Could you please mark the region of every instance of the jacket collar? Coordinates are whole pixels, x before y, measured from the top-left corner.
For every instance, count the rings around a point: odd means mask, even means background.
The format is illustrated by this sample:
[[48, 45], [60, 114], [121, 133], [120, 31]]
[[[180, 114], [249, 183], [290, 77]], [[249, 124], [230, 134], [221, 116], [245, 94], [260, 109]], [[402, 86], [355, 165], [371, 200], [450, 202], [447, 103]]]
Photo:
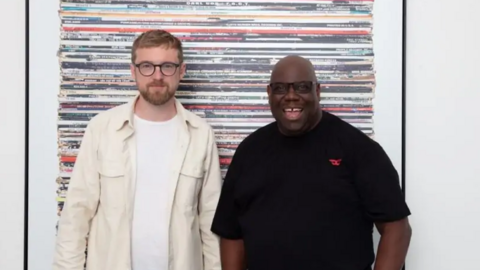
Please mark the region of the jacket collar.
[[[133, 129], [134, 109], [137, 101], [139, 97], [138, 93], [135, 97], [126, 104], [120, 108], [119, 107], [118, 117], [115, 118], [115, 122], [114, 124], [117, 131], [121, 129], [126, 126]], [[190, 125], [190, 126], [194, 128], [198, 128], [198, 121], [194, 118], [192, 113], [188, 112], [178, 100], [174, 96], [175, 102], [175, 106], [177, 111], [177, 115], [186, 126]]]

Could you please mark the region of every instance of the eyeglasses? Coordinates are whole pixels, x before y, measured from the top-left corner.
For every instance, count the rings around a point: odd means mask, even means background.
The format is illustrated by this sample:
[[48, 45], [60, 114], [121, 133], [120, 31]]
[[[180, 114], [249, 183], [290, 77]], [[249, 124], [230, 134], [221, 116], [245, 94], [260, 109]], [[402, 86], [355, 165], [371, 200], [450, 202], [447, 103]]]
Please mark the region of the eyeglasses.
[[309, 81], [304, 81], [300, 82], [286, 83], [280, 82], [270, 83], [269, 85], [273, 94], [278, 95], [283, 95], [287, 94], [290, 88], [290, 86], [293, 86], [294, 91], [298, 94], [307, 94], [311, 92], [316, 83]]
[[159, 67], [161, 73], [166, 76], [170, 76], [174, 75], [177, 69], [180, 65], [175, 63], [170, 62], [166, 62], [161, 64], [156, 65], [148, 62], [142, 62], [144, 63], [135, 64], [135, 65], [139, 70], [140, 73], [144, 76], [150, 76], [154, 74], [157, 66], [158, 67]]

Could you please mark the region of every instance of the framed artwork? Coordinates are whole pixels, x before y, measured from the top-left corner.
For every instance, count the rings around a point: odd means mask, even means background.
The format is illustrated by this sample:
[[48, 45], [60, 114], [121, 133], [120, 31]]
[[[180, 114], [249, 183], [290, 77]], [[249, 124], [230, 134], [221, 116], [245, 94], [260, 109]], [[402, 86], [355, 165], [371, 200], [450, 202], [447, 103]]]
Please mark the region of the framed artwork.
[[388, 1], [361, 0], [353, 1], [262, 1], [258, 0], [186, 1], [144, 1], [50, 0], [42, 4], [30, 3], [30, 35], [38, 40], [29, 44], [31, 56], [30, 69], [36, 72], [29, 82], [30, 108], [30, 134], [28, 194], [29, 204], [28, 263], [31, 270], [49, 269], [52, 259], [56, 224], [65, 200], [71, 173], [87, 122], [97, 114], [126, 102], [137, 94], [136, 86], [130, 75], [130, 56], [132, 43], [139, 34], [150, 29], [164, 29], [178, 37], [183, 43], [187, 73], [175, 96], [187, 109], [207, 120], [214, 130], [224, 176], [237, 146], [250, 133], [274, 120], [270, 112], [266, 90], [272, 68], [279, 59], [288, 55], [301, 55], [313, 63], [321, 89], [321, 105], [324, 110], [335, 114], [382, 144], [403, 178], [403, 17], [403, 0]]

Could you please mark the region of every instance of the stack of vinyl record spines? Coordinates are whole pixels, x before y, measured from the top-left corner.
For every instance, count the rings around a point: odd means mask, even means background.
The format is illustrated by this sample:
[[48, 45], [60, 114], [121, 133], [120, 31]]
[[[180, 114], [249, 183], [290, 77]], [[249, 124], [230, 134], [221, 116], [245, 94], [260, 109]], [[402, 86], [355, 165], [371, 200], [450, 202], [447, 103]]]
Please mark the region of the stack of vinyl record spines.
[[266, 89], [273, 65], [285, 55], [298, 54], [311, 60], [316, 69], [318, 79], [322, 86], [321, 103], [324, 110], [334, 113], [373, 137], [373, 100], [375, 87], [374, 56], [372, 37], [372, 15], [373, 1], [338, 2], [334, 1], [280, 1], [272, 2], [246, 1], [224, 2], [162, 1], [161, 5], [148, 1], [119, 1], [104, 4], [100, 1], [90, 0], [61, 1], [61, 29], [60, 54], [61, 88], [59, 98], [58, 131], [59, 135], [60, 170], [58, 196], [60, 214], [71, 171], [74, 165], [85, 127], [89, 120], [98, 113], [128, 101], [138, 92], [130, 76], [129, 66], [131, 46], [136, 36], [149, 29], [163, 29], [171, 32], [183, 41], [187, 73], [178, 90], [176, 96], [186, 108], [206, 119], [214, 127], [224, 175], [239, 143], [252, 132], [274, 120], [269, 110]]

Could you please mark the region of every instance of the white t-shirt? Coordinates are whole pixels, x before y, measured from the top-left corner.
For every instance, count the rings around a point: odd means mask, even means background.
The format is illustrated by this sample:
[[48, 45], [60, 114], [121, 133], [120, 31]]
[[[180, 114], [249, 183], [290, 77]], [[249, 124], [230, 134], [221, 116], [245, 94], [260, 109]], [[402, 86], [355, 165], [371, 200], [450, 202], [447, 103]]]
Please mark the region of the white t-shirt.
[[155, 122], [147, 121], [135, 116], [134, 120], [135, 134], [137, 149], [137, 168], [136, 191], [134, 205], [134, 212], [132, 232], [132, 264], [133, 270], [168, 270], [168, 255], [169, 225], [167, 221], [167, 199], [170, 182], [169, 175], [170, 162], [172, 157], [179, 127], [178, 117], [175, 117], [170, 120], [163, 122]]

